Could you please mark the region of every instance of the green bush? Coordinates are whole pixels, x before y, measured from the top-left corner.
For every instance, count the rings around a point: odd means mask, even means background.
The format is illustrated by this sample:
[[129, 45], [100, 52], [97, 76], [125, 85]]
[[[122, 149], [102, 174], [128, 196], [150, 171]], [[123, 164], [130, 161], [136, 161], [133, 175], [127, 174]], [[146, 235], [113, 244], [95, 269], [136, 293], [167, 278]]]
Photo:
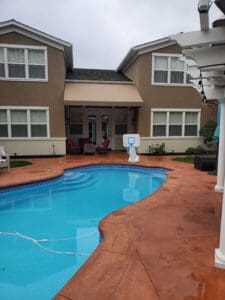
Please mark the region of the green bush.
[[207, 150], [203, 147], [201, 146], [199, 146], [195, 148], [191, 147], [187, 148], [185, 152], [187, 155], [194, 155], [207, 154]]
[[160, 143], [162, 144], [150, 145], [148, 148], [148, 153], [150, 154], [159, 155], [163, 155], [165, 152], [165, 143]]

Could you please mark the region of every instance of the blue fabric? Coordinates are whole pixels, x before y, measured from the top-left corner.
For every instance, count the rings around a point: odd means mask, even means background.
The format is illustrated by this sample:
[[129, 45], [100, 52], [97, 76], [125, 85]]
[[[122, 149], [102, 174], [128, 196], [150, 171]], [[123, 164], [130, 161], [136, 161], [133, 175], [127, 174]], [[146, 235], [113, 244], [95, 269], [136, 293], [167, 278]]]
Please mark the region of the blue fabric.
[[220, 119], [221, 109], [221, 105], [222, 104], [218, 103], [217, 116], [217, 126], [214, 132], [213, 138], [217, 144], [218, 143], [219, 143], [220, 125]]

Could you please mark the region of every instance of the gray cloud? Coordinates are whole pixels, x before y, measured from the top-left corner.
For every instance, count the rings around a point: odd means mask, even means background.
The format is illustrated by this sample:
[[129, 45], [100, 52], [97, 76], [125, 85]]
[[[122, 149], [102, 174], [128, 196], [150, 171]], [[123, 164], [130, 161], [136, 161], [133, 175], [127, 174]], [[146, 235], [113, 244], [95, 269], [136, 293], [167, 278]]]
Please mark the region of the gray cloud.
[[[72, 43], [74, 50], [74, 66], [78, 67], [115, 69], [129, 50], [133, 46], [180, 32], [199, 30], [199, 18], [197, 10], [197, 0], [191, 0], [185, 1], [175, 0], [171, 1], [165, 0], [91, 0], [18, 0], [0, 0], [0, 21], [4, 21], [13, 18], [19, 21]], [[213, 20], [222, 14], [216, 7], [211, 7], [210, 14]]]

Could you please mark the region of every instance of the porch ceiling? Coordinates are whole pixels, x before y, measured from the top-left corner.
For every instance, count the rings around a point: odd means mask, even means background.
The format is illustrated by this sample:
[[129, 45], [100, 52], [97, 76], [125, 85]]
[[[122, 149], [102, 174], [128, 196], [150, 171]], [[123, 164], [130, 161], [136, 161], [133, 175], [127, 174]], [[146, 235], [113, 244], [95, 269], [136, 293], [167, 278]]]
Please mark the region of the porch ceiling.
[[103, 83], [77, 82], [69, 83], [65, 83], [64, 100], [64, 104], [69, 105], [106, 106], [142, 106], [143, 101], [137, 89], [133, 84], [115, 83]]

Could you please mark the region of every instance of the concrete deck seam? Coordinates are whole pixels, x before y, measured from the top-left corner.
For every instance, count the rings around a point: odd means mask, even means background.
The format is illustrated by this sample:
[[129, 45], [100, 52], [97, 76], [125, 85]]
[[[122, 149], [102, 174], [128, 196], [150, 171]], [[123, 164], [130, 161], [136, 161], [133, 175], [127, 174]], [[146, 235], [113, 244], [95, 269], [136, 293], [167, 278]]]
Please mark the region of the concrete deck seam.
[[110, 297], [108, 298], [110, 299], [114, 299], [112, 298], [119, 286], [125, 274], [130, 262], [131, 257], [132, 259], [133, 252], [128, 255], [129, 257], [128, 261], [125, 268], [124, 269], [117, 284], [113, 290]]
[[147, 276], [148, 276], [149, 279], [152, 285], [153, 286], [156, 293], [160, 300], [162, 299], [152, 279], [150, 274], [149, 274], [147, 269], [146, 268], [144, 263], [138, 250], [136, 248], [136, 251], [141, 263], [142, 264]]

